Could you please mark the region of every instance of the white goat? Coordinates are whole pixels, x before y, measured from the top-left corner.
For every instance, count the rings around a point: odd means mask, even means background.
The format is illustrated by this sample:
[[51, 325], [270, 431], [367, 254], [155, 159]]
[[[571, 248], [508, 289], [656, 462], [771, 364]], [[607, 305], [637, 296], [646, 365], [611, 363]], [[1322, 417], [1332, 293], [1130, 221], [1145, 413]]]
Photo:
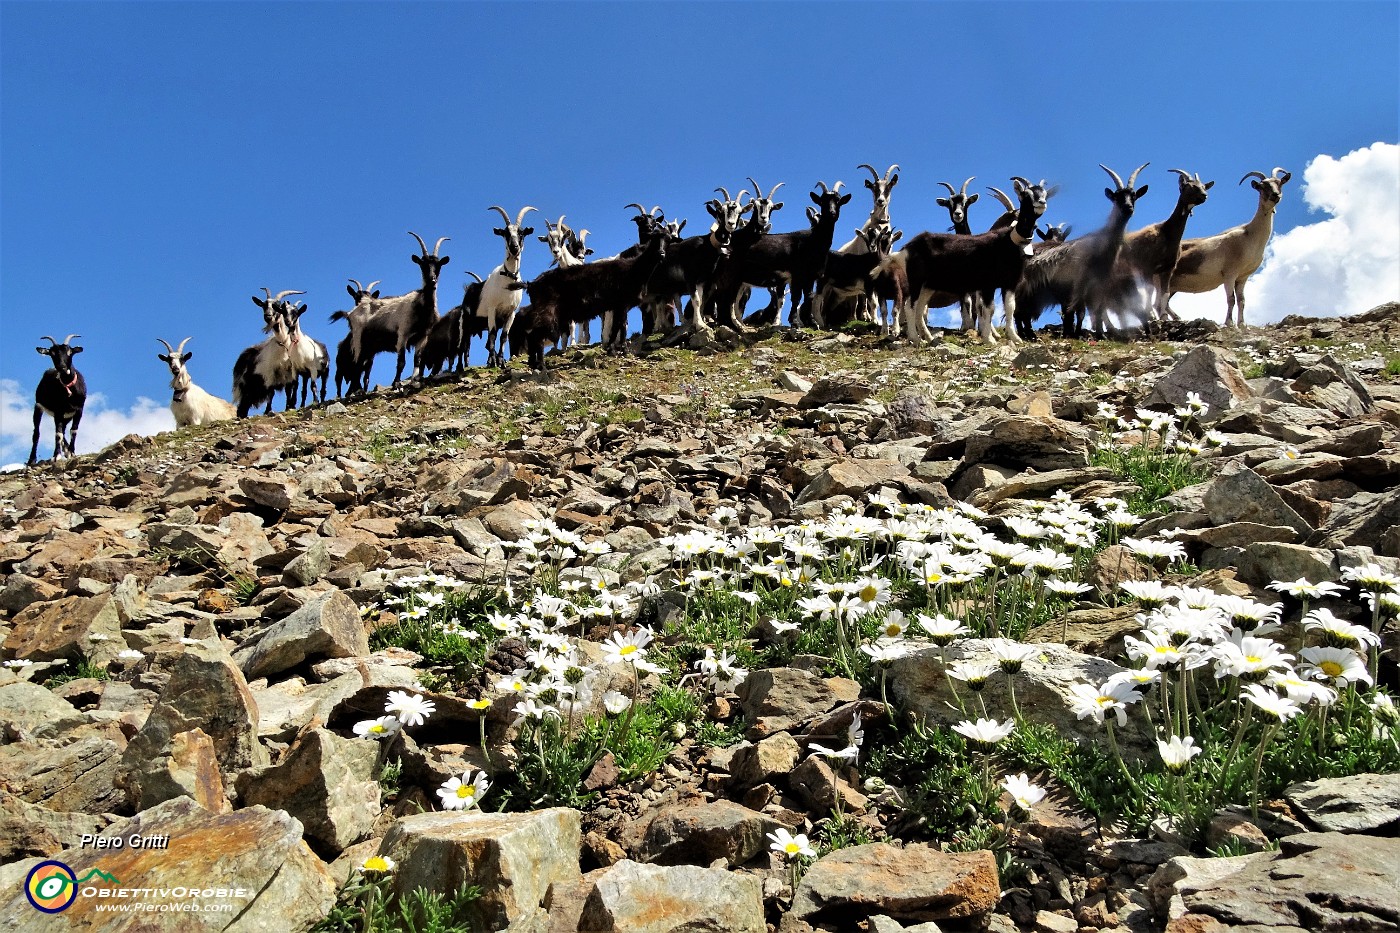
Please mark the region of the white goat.
[[172, 377], [170, 386], [173, 391], [170, 407], [178, 428], [234, 419], [236, 412], [234, 406], [229, 402], [214, 396], [193, 383], [185, 365], [192, 357], [192, 353], [184, 353], [184, 347], [192, 337], [186, 337], [177, 348], [172, 348], [170, 344], [162, 339], [157, 338], [166, 348], [168, 354], [158, 354], [158, 358], [169, 366]]
[[[1227, 299], [1226, 327], [1231, 326], [1238, 306], [1238, 326], [1244, 327], [1244, 284], [1261, 265], [1266, 247], [1272, 234], [1274, 213], [1281, 198], [1282, 188], [1291, 178], [1291, 173], [1276, 166], [1268, 177], [1257, 171], [1248, 172], [1239, 182], [1253, 178], [1251, 185], [1260, 195], [1255, 215], [1244, 225], [1232, 228], [1214, 236], [1182, 242], [1180, 255], [1170, 280], [1169, 293], [1206, 293], [1224, 285]], [[1176, 321], [1181, 318], [1164, 302], [1165, 313]]]
[[503, 263], [494, 268], [486, 278], [476, 316], [486, 319], [488, 365], [505, 366], [505, 344], [522, 300], [520, 272], [524, 238], [534, 232], [534, 227], [520, 227], [526, 212], [538, 210], [531, 206], [522, 207], [513, 223], [502, 207], [492, 206], [487, 209], [501, 213], [505, 223], [505, 228], [493, 228], [493, 232], [505, 241], [506, 252]]

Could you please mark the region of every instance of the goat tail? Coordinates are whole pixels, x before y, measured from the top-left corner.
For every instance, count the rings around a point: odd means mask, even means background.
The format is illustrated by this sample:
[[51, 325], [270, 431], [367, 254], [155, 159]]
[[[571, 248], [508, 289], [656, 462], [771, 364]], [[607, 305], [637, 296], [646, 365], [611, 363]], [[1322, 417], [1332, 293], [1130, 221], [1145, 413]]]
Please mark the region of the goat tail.
[[528, 289], [530, 283], [518, 280], [508, 283], [505, 287], [507, 291], [522, 291]]
[[349, 312], [341, 310], [343, 311], [336, 311], [329, 316], [329, 322], [335, 323], [334, 322], [344, 319], [348, 319], [349, 315]]

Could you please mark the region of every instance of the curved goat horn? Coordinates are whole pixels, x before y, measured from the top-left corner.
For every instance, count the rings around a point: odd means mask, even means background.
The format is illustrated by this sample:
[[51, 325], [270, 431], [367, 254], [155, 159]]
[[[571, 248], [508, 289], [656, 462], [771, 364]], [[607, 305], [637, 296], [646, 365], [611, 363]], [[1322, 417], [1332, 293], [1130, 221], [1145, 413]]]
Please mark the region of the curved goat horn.
[[74, 333], [67, 335], [61, 345], [67, 346], [72, 339], [79, 337], [82, 335]]
[[[646, 209], [641, 203], [633, 202], [623, 206], [626, 208], [636, 208], [639, 215], [647, 215]], [[726, 197], [727, 199], [727, 192]]]
[[1262, 181], [1265, 180], [1269, 180], [1262, 172], [1256, 171], [1251, 171], [1244, 175], [1237, 184], [1238, 185], [1243, 183], [1243, 181], [1251, 177], [1256, 177]]
[[1012, 176], [1013, 182], [1019, 183], [1022, 187], [1029, 188], [1033, 187], [1032, 183], [1025, 178], [1020, 176]]
[[173, 351], [176, 356], [182, 355], [185, 346], [192, 337], [191, 335], [182, 340], [177, 349]]
[[1169, 172], [1178, 174], [1183, 182], [1191, 180], [1191, 176], [1188, 172], [1178, 169], [1173, 168], [1168, 170]]
[[941, 181], [936, 183], [946, 188], [948, 192], [950, 197], [956, 196], [957, 192], [950, 183]]
[[347, 280], [354, 285], [357, 292], [363, 292], [367, 291], [361, 284], [359, 281], [352, 278]]
[[1000, 189], [993, 186], [988, 186], [988, 190], [999, 200], [1006, 210], [1011, 211], [1017, 210], [1016, 204]]
[[1113, 180], [1117, 189], [1121, 189], [1125, 187], [1122, 178], [1114, 171], [1101, 163], [1100, 162], [1099, 167], [1109, 174]]
[[838, 180], [831, 190], [832, 194], [838, 192], [844, 185], [843, 181]]
[[975, 175], [967, 179], [962, 185], [959, 194], [965, 197], [966, 195], [968, 185], [975, 179]]
[[[650, 211], [649, 216], [655, 217], [659, 214], [664, 218], [664, 213], [660, 205], [654, 205]], [[740, 196], [742, 196], [742, 191]]]
[[439, 238], [434, 247], [432, 255], [437, 258], [442, 243], [450, 240], [450, 237], [443, 237]]
[[58, 342], [51, 336], [44, 335], [39, 339], [48, 340], [52, 346], [58, 346]]
[[426, 245], [420, 236], [412, 231], [409, 231], [409, 235], [413, 236], [417, 241], [420, 247], [421, 255], [425, 257], [429, 254]]
[[883, 179], [881, 180], [887, 181], [892, 174], [899, 169], [899, 164], [892, 164], [887, 170]]
[[863, 168], [869, 171], [874, 182], [878, 183], [882, 181], [882, 179], [878, 172], [869, 164], [862, 163], [857, 166], [857, 168]]
[[302, 295], [307, 293], [301, 290], [285, 290], [273, 296], [271, 300], [276, 301], [280, 301], [287, 296], [296, 295]]
[[273, 300], [271, 292], [269, 288], [265, 286], [261, 287], [261, 289], [264, 292], [266, 300], [270, 302]]
[[489, 211], [493, 210], [498, 212], [502, 217], [504, 222], [508, 227], [510, 224], [510, 218], [503, 208], [497, 205], [493, 205], [487, 208]]
[[[166, 348], [168, 354], [176, 355], [176, 352], [172, 346], [162, 338], [157, 338], [159, 342], [163, 344]], [[181, 344], [182, 348], [183, 348], [183, 343]]]
[[746, 178], [755, 189], [755, 198], [762, 198], [762, 189], [761, 187], [752, 176], [746, 176]]
[[381, 280], [374, 280], [367, 285], [364, 290], [366, 292], [372, 292], [375, 286], [375, 285], [379, 284]]
[[1150, 163], [1144, 163], [1132, 172], [1127, 183], [1126, 187], [1131, 188], [1135, 185], [1136, 180], [1141, 171], [1151, 164]]
[[714, 191], [722, 194], [726, 202], [730, 202], [734, 200], [724, 186], [714, 188]]
[[484, 280], [478, 275], [470, 270], [466, 270], [464, 274], [470, 275], [479, 283], [483, 283]]
[[830, 193], [828, 188], [824, 181], [819, 180], [815, 184], [821, 189], [821, 193], [826, 194]]
[[[1280, 185], [1286, 183], [1291, 177], [1291, 172], [1281, 167], [1275, 167], [1273, 171], [1273, 176], [1278, 178]], [[1282, 176], [1278, 177], [1276, 173], [1282, 172]]]
[[[569, 229], [565, 226], [565, 219], [566, 215], [562, 214], [558, 220], [555, 225], [562, 231]], [[548, 218], [546, 218], [546, 222], [548, 226]]]
[[766, 199], [771, 201], [777, 190], [783, 186], [784, 182], [778, 182], [770, 191]]
[[520, 212], [517, 215], [515, 222], [515, 226], [520, 226], [526, 213], [530, 211], [538, 211], [538, 209], [532, 206], [526, 206], [521, 208]]

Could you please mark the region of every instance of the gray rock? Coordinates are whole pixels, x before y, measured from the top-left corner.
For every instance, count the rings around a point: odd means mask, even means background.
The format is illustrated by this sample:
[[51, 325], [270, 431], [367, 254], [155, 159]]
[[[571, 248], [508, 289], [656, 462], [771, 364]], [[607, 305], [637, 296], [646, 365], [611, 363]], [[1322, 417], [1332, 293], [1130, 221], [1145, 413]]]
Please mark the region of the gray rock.
[[1400, 820], [1400, 774], [1361, 774], [1347, 777], [1325, 779], [1293, 785], [1286, 790], [1285, 797], [1305, 821], [1323, 831], [1350, 833], [1389, 833]]
[[1040, 471], [1086, 468], [1089, 464], [1088, 455], [1091, 433], [1081, 426], [1056, 419], [1021, 415], [1004, 417], [991, 422], [967, 439], [963, 457], [965, 464], [994, 462], [1003, 465], [1030, 467]]
[[29, 741], [0, 746], [0, 791], [52, 810], [100, 814], [120, 811], [125, 808], [125, 801], [117, 783], [120, 774], [122, 749], [119, 729], [93, 725], [70, 731], [60, 739]]
[[1256, 860], [1269, 857], [1260, 853], [1251, 853], [1239, 856], [1220, 858], [1199, 858], [1183, 855], [1172, 858], [1160, 865], [1147, 881], [1146, 890], [1159, 917], [1175, 920], [1186, 912], [1182, 896], [1214, 884], [1241, 871]]
[[225, 812], [230, 809], [227, 799], [217, 756], [211, 739], [200, 728], [176, 734], [171, 740], [168, 755], [158, 757], [142, 770], [131, 772], [126, 779], [127, 791], [134, 809], [139, 812], [179, 797], [189, 797], [209, 812]]
[[744, 864], [769, 846], [765, 835], [781, 825], [769, 817], [727, 800], [692, 805], [677, 805], [665, 807], [650, 821], [642, 844], [637, 853], [639, 860], [657, 864], [690, 864], [708, 866], [722, 857], [730, 867]]
[[22, 739], [50, 737], [87, 722], [89, 718], [50, 690], [28, 681], [20, 681], [0, 687], [0, 737], [5, 741], [17, 741]]
[[298, 666], [309, 659], [361, 657], [369, 654], [368, 638], [357, 605], [339, 590], [332, 590], [323, 596], [307, 603], [287, 617], [269, 627], [254, 641], [235, 652], [234, 659], [241, 665], [246, 677], [253, 679], [276, 674]]
[[758, 878], [717, 868], [650, 865], [624, 860], [599, 873], [583, 909], [578, 929], [598, 933], [765, 933], [762, 887]]
[[1310, 535], [1313, 529], [1302, 517], [1283, 500], [1273, 486], [1252, 470], [1241, 467], [1232, 471], [1227, 469], [1212, 482], [1204, 497], [1205, 510], [1217, 525], [1243, 521], [1274, 526], [1288, 526], [1302, 536]]
[[323, 577], [330, 570], [331, 560], [328, 546], [324, 538], [316, 538], [308, 548], [289, 562], [285, 567], [283, 573], [284, 583], [291, 586], [309, 586]]
[[1336, 581], [1340, 579], [1340, 572], [1336, 565], [1335, 556], [1331, 551], [1299, 545], [1269, 542], [1259, 542], [1247, 546], [1239, 556], [1237, 574], [1241, 581], [1263, 587], [1274, 581], [1293, 581], [1301, 577], [1313, 582]]
[[544, 901], [551, 885], [568, 885], [580, 881], [581, 829], [579, 811], [557, 808], [524, 813], [428, 812], [400, 818], [385, 835], [378, 852], [396, 861], [395, 889], [403, 895], [417, 888], [449, 895], [468, 885], [480, 885], [485, 893], [478, 903], [489, 929], [544, 930], [546, 915]]
[[1177, 362], [1168, 373], [1157, 380], [1147, 401], [1148, 406], [1181, 406], [1186, 404], [1188, 393], [1196, 393], [1211, 407], [1208, 416], [1219, 416], [1239, 403], [1252, 398], [1252, 393], [1230, 352], [1210, 345], [1202, 344], [1195, 347]]
[[1180, 929], [1201, 929], [1184, 924], [1195, 916], [1214, 919], [1226, 925], [1301, 929], [1316, 932], [1396, 929], [1400, 924], [1400, 890], [1396, 884], [1396, 867], [1400, 862], [1400, 839], [1332, 833], [1307, 833], [1283, 838], [1278, 854], [1256, 856], [1241, 870], [1181, 895], [1185, 912]]
[[860, 500], [869, 491], [907, 479], [910, 475], [910, 469], [902, 463], [884, 460], [841, 459], [830, 464], [805, 486], [795, 501], [800, 504], [846, 495]]
[[333, 856], [368, 835], [380, 810], [380, 789], [375, 779], [381, 746], [373, 740], [342, 738], [322, 728], [308, 731], [276, 766], [241, 773], [236, 784], [242, 805], [261, 805], [286, 811], [302, 823], [307, 838], [321, 853]]
[[1377, 554], [1392, 557], [1400, 557], [1400, 486], [1378, 494], [1362, 492], [1345, 501], [1333, 502], [1333, 510], [1325, 525], [1307, 542], [1314, 545], [1337, 548], [1346, 545], [1359, 545], [1372, 548]]
[[[100, 912], [117, 898], [79, 896], [63, 913], [63, 927], [112, 933], [139, 928], [144, 933], [183, 933], [193, 928], [192, 913], [167, 907], [188, 902], [191, 885], [231, 891], [231, 895], [194, 898], [210, 913], [196, 915], [214, 919], [201, 929], [264, 931], [302, 930], [324, 917], [334, 901], [335, 889], [327, 869], [303, 842], [301, 824], [284, 813], [253, 807], [226, 814], [209, 814], [187, 798], [180, 797], [106, 829], [103, 836], [164, 836], [168, 841], [167, 848], [67, 849], [56, 855], [81, 879], [97, 868], [118, 881], [94, 876], [89, 884], [100, 889], [147, 888], [138, 901], [146, 908], [139, 913]], [[0, 930], [33, 930], [38, 915], [17, 884], [0, 884], [0, 889], [11, 892], [0, 900]], [[39, 859], [30, 859], [11, 866], [20, 882]], [[213, 913], [211, 906], [231, 905], [226, 913]]]
[[38, 661], [67, 660], [72, 663], [84, 660], [102, 667], [113, 661], [125, 646], [122, 637], [123, 616], [120, 603], [111, 594], [90, 597], [72, 596], [46, 602], [35, 602], [19, 612], [13, 619], [10, 630], [3, 643], [5, 657]]
[[875, 387], [864, 378], [848, 372], [837, 372], [818, 380], [799, 402], [798, 407], [804, 410], [819, 408], [834, 403], [860, 403], [875, 393]]
[[290, 509], [299, 492], [299, 485], [296, 479], [285, 474], [274, 473], [248, 474], [239, 478], [239, 487], [247, 497], [260, 506], [278, 511], [285, 511]]
[[752, 671], [737, 690], [745, 718], [751, 723], [749, 738], [759, 738], [777, 732], [793, 730], [838, 705], [859, 698], [859, 685], [843, 678], [823, 678], [809, 671], [795, 668], [770, 668]]
[[795, 740], [787, 732], [781, 732], [763, 739], [755, 744], [746, 743], [737, 746], [729, 761], [729, 769], [737, 787], [750, 787], [782, 780], [793, 770], [800, 758], [801, 751]]
[[805, 393], [809, 392], [813, 386], [812, 382], [793, 372], [785, 370], [779, 375], [778, 382], [783, 389], [790, 392]]

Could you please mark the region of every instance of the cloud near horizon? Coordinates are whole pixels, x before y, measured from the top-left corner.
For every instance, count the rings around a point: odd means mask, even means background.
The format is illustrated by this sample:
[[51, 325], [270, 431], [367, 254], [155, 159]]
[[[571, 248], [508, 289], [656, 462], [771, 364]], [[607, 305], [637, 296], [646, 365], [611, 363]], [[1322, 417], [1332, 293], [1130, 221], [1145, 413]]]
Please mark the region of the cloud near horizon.
[[[1251, 326], [1276, 322], [1291, 314], [1320, 318], [1361, 313], [1388, 301], [1400, 300], [1400, 144], [1378, 142], [1337, 158], [1323, 153], [1308, 163], [1303, 172], [1301, 195], [1311, 211], [1326, 214], [1325, 218], [1274, 235], [1261, 266], [1245, 285], [1246, 319]], [[1226, 302], [1223, 288], [1199, 295], [1178, 294], [1171, 305], [1183, 318], [1206, 317], [1223, 324]]]
[[[129, 434], [148, 435], [175, 429], [174, 419], [168, 407], [143, 396], [137, 398], [128, 410], [108, 408], [105, 396], [99, 393], [89, 395], [79, 427], [77, 449], [79, 454], [96, 452]], [[23, 392], [18, 381], [0, 378], [0, 465], [0, 470], [8, 470], [26, 461], [32, 439], [33, 424], [32, 420], [33, 404], [32, 392]], [[45, 414], [42, 422], [38, 456], [47, 460], [54, 452], [53, 419]]]

